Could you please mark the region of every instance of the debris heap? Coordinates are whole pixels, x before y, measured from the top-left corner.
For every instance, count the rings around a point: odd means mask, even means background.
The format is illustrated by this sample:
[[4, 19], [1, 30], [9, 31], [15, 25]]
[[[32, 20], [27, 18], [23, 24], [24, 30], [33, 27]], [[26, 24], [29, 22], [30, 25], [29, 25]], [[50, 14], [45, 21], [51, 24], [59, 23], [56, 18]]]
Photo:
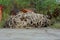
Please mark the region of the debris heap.
[[14, 16], [10, 16], [10, 17], [6, 22], [4, 27], [7, 28], [35, 28], [46, 27], [50, 25], [50, 20], [48, 19], [47, 18], [45, 15], [32, 12], [22, 13], [24, 12], [19, 12], [18, 14]]

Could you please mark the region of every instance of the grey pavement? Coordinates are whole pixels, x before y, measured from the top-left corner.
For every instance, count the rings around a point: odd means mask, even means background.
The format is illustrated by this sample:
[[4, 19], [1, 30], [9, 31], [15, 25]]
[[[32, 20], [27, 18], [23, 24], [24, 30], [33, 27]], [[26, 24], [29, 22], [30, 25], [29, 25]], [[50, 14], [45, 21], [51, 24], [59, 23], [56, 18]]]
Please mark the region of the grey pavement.
[[44, 28], [40, 29], [0, 29], [0, 40], [60, 40], [60, 30], [58, 29], [51, 29], [47, 28]]

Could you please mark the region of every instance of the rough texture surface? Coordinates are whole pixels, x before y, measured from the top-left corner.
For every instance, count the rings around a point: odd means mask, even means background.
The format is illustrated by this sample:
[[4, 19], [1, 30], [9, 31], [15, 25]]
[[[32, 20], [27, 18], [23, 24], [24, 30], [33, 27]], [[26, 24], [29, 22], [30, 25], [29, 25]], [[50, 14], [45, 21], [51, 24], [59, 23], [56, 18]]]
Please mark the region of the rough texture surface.
[[0, 40], [60, 40], [60, 30], [56, 29], [0, 29]]
[[7, 21], [5, 24], [5, 27], [10, 28], [36, 28], [45, 27], [49, 25], [50, 25], [50, 20], [48, 19], [47, 18], [45, 15], [32, 12], [22, 13], [24, 12], [20, 12], [15, 16], [11, 16]]

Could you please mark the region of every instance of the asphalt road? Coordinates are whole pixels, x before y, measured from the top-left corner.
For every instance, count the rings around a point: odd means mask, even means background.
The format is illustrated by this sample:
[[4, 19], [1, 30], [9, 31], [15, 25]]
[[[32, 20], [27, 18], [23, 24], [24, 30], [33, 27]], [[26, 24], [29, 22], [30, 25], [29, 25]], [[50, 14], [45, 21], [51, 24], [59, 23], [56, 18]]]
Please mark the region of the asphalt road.
[[42, 29], [0, 29], [0, 40], [60, 40], [60, 30], [58, 29], [54, 29], [44, 28]]

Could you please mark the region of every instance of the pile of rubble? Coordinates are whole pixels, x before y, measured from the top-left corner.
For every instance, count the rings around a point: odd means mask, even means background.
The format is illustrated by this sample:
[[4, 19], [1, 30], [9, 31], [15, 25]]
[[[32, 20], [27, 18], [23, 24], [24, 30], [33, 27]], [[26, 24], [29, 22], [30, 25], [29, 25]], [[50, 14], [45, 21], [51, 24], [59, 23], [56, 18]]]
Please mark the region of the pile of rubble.
[[50, 20], [48, 19], [47, 18], [45, 15], [32, 12], [22, 13], [24, 12], [20, 12], [15, 16], [10, 16], [10, 17], [6, 22], [4, 27], [7, 28], [35, 28], [46, 27], [50, 25]]

